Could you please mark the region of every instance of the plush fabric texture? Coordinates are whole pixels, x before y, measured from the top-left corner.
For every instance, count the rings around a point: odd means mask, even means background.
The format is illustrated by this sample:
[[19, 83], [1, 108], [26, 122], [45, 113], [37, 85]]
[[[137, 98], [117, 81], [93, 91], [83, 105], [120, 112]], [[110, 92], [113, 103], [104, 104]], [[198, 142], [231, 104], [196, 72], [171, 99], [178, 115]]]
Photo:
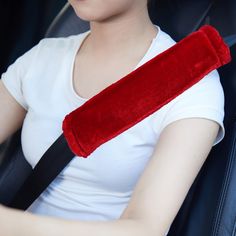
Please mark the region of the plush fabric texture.
[[205, 25], [196, 31], [191, 33], [171, 47], [156, 56], [124, 77], [107, 87], [87, 101], [83, 105], [66, 115], [63, 121], [62, 127], [63, 133], [71, 150], [75, 155], [85, 158], [101, 145], [132, 126], [159, 109], [166, 104], [196, 83], [211, 71], [231, 62], [230, 50], [217, 30], [210, 25]]

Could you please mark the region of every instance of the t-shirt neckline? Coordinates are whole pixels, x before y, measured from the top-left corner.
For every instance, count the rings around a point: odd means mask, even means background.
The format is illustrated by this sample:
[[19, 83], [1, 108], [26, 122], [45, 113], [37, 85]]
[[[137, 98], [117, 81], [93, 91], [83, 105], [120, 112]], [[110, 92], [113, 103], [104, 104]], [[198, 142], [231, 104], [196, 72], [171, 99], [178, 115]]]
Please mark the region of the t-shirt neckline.
[[[91, 30], [89, 30], [81, 34], [79, 34], [79, 43], [75, 45], [75, 47], [72, 54], [72, 58], [70, 62], [71, 62], [69, 78], [69, 83], [70, 91], [77, 100], [85, 102], [89, 100], [89, 98], [85, 98], [79, 95], [75, 90], [73, 84], [73, 73], [76, 56], [77, 53], [80, 48], [80, 47], [86, 38], [89, 34]], [[153, 38], [151, 43], [148, 49], [144, 55], [132, 71], [133, 71], [139, 67], [149, 55], [155, 43], [157, 42], [161, 35], [162, 31], [159, 25], [154, 24], [154, 26], [156, 26], [158, 30], [158, 31], [155, 37]]]

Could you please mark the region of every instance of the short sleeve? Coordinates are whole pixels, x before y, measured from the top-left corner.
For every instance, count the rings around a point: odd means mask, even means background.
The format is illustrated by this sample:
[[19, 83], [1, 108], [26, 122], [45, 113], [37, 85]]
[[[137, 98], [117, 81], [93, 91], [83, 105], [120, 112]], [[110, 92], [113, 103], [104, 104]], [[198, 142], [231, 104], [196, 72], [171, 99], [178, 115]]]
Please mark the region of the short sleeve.
[[217, 136], [213, 144], [213, 146], [217, 144], [224, 138], [225, 134], [225, 130], [223, 121], [225, 112], [224, 111], [224, 105], [225, 101], [224, 92], [222, 85], [220, 81], [220, 77], [218, 71], [215, 69], [209, 73], [199, 81], [195, 84], [176, 97], [176, 100], [170, 108], [166, 113], [161, 125], [161, 131], [169, 124], [177, 120], [184, 118], [199, 117], [209, 119], [217, 122], [220, 126]]
[[15, 60], [15, 62], [10, 65], [7, 69], [1, 76], [1, 80], [6, 88], [17, 102], [26, 110], [28, 110], [28, 105], [24, 95], [23, 86], [24, 79], [26, 76], [34, 59], [39, 44], [37, 44], [29, 50]]

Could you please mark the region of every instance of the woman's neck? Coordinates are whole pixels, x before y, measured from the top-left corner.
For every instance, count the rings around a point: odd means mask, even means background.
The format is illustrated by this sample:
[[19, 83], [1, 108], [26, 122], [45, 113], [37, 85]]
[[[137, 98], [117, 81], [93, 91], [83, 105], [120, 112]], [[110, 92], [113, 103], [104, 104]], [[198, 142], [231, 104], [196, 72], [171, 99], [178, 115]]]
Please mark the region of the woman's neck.
[[132, 14], [132, 12], [127, 13], [127, 15], [119, 16], [119, 18], [108, 21], [103, 22], [93, 21], [90, 22], [90, 32], [83, 44], [83, 51], [89, 54], [97, 55], [99, 57], [105, 54], [108, 55], [115, 55], [119, 56], [121, 53], [128, 52], [142, 51], [142, 48], [145, 47], [151, 43], [153, 38], [157, 35], [158, 28], [154, 26], [150, 19], [146, 7], [137, 12]]

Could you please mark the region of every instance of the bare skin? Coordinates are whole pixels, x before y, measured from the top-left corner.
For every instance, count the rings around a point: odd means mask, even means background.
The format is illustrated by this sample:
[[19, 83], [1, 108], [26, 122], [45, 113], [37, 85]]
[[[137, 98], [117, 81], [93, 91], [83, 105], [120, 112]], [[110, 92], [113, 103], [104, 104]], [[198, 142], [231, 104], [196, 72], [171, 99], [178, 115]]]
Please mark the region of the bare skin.
[[106, 87], [115, 82], [132, 71], [146, 53], [153, 39], [157, 35], [158, 30], [153, 24], [149, 16], [147, 8], [147, 1], [143, 0], [120, 0], [119, 2], [114, 0], [98, 1], [87, 1], [69, 0], [77, 15], [84, 20], [89, 21], [91, 33], [86, 37], [77, 53], [74, 65], [74, 74], [73, 79], [74, 89], [79, 96], [88, 99], [95, 95]]
[[77, 53], [76, 58], [74, 63], [73, 78], [73, 84], [75, 92], [81, 97], [84, 98], [89, 99], [99, 92], [105, 88], [123, 77], [132, 71], [136, 66], [145, 54], [150, 46], [152, 40], [156, 35], [158, 33], [158, 29], [154, 28], [146, 37], [142, 43], [134, 50], [129, 51], [124, 53], [125, 55], [120, 58], [120, 56], [116, 56], [109, 54], [105, 51], [98, 57], [95, 56], [93, 52], [89, 52], [87, 49], [89, 42], [89, 35], [86, 37]]
[[94, 53], [87, 50], [87, 47], [89, 47], [89, 34], [85, 39], [77, 52], [74, 64], [73, 82], [74, 90], [79, 96], [83, 98], [89, 99], [99, 92], [105, 88], [123, 77], [132, 71], [143, 57], [146, 53], [151, 44], [152, 40], [158, 32], [158, 30], [154, 28], [146, 37], [142, 43], [135, 50], [123, 53], [127, 55], [121, 56], [108, 55], [104, 50], [103, 54], [98, 57], [94, 56]]
[[0, 81], [0, 111], [1, 109], [0, 116], [0, 125], [1, 123], [0, 130], [0, 144], [4, 143], [7, 139], [21, 127], [27, 112], [14, 98], [9, 92], [1, 80]]

